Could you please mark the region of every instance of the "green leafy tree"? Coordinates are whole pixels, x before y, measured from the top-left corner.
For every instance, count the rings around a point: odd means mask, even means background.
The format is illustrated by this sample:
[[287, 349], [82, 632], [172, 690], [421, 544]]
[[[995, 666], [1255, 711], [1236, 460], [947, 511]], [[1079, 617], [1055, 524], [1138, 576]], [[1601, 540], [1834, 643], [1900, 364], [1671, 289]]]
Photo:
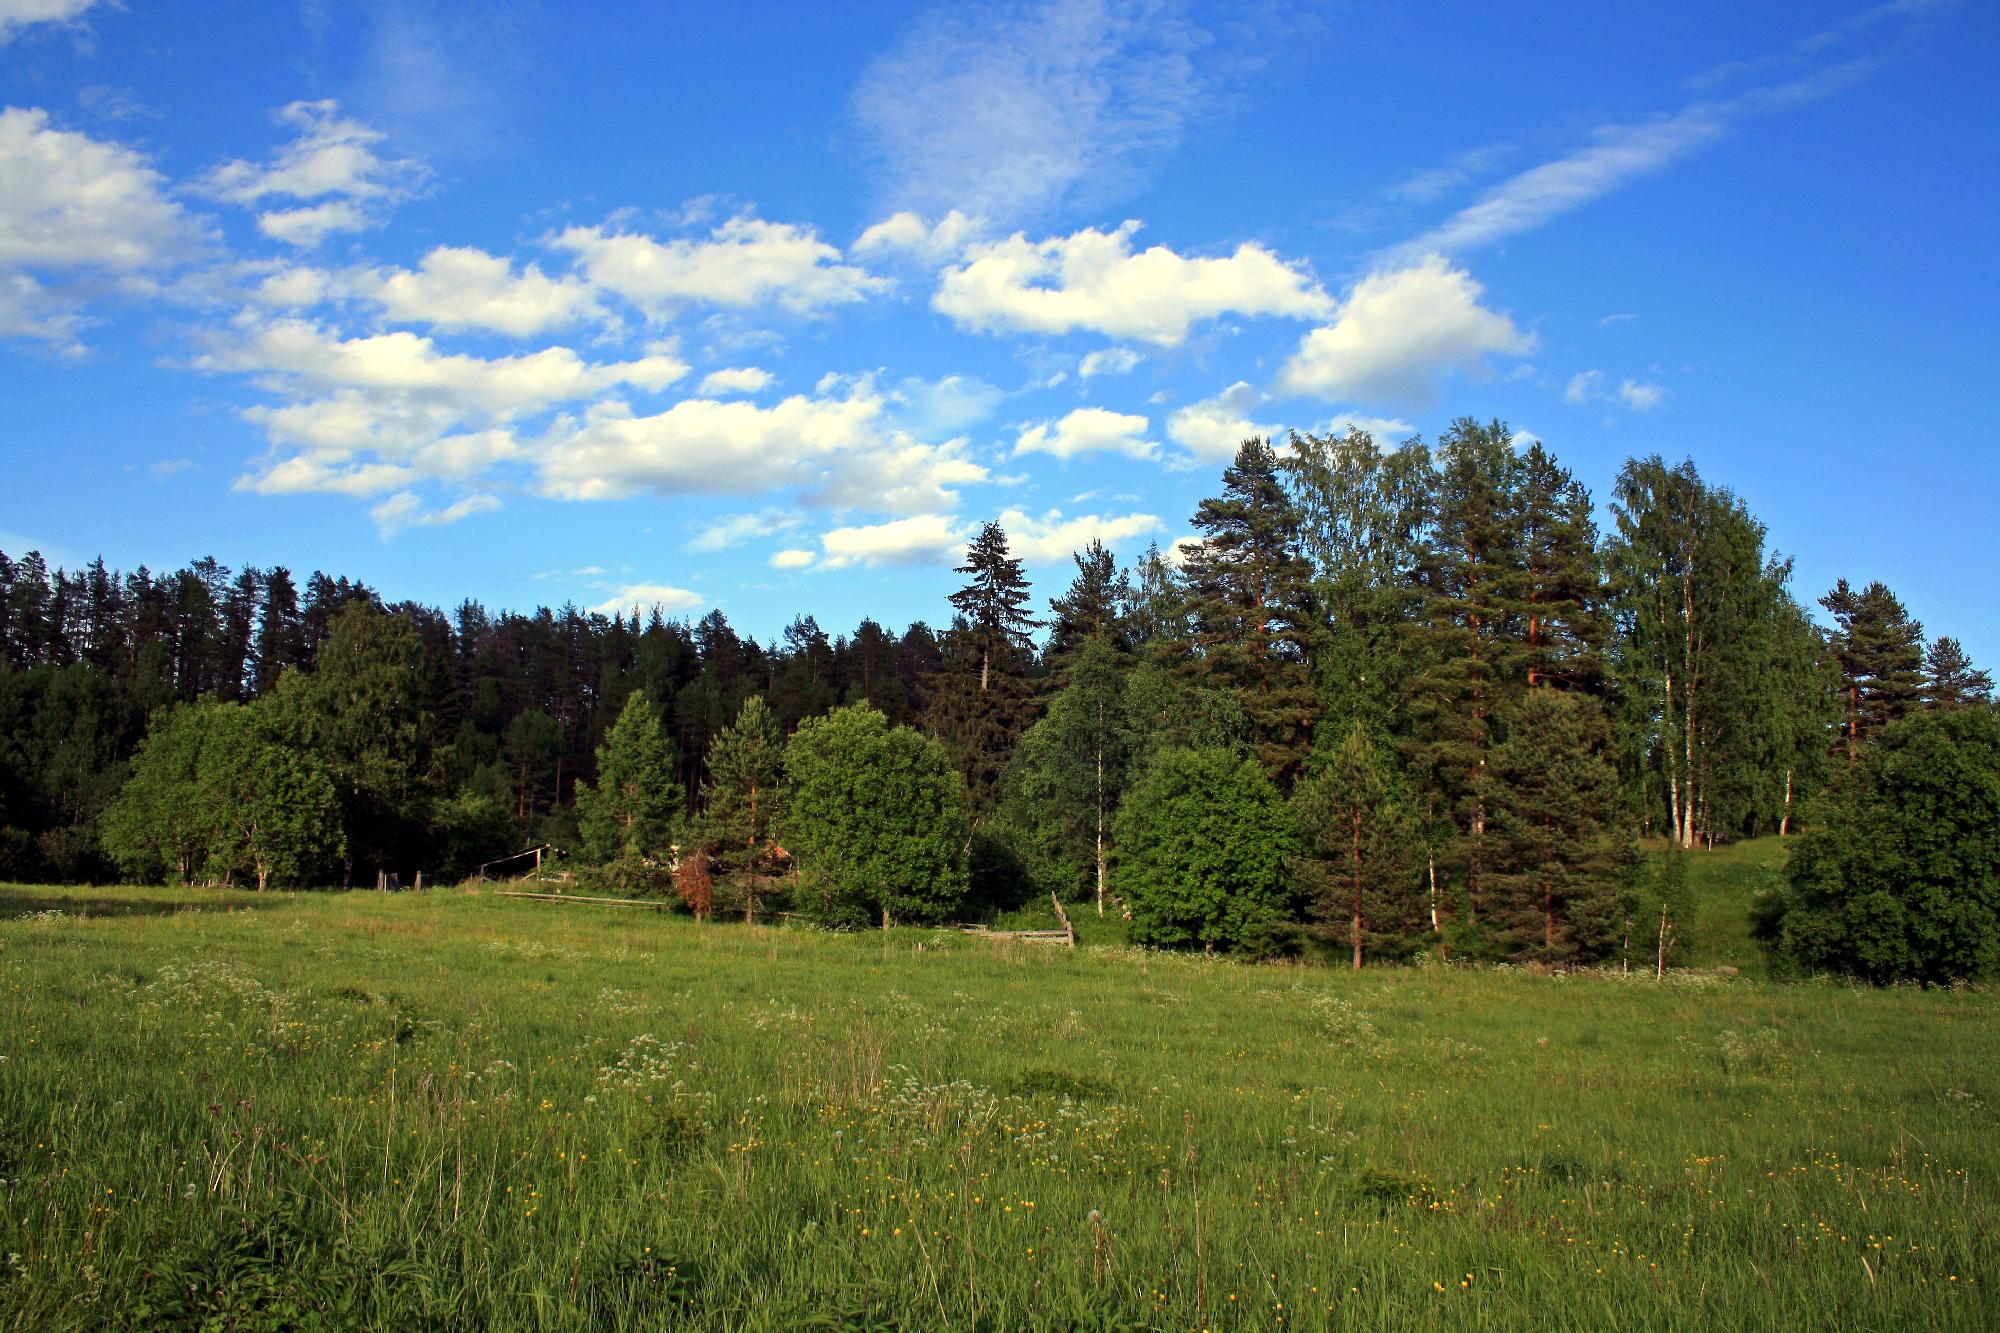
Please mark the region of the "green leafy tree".
[[1100, 634], [1085, 640], [1074, 652], [1066, 686], [1051, 699], [1046, 715], [1027, 731], [1018, 746], [1010, 770], [1006, 815], [1026, 851], [1032, 874], [1052, 891], [1070, 897], [1087, 884], [1103, 916], [1108, 893], [1112, 822], [1128, 780], [1133, 746], [1124, 665], [1112, 640]]
[[1972, 708], [1913, 714], [1887, 727], [1842, 768], [1815, 807], [1815, 817], [1795, 847], [1789, 865], [1790, 888], [1778, 927], [1781, 955], [1808, 970], [1844, 973], [1879, 983], [1910, 981], [1937, 984], [2000, 974], [2000, 717], [1989, 709]]
[[787, 800], [777, 829], [796, 862], [804, 892], [826, 920], [856, 923], [876, 917], [886, 929], [893, 920], [936, 921], [948, 918], [965, 899], [968, 883], [964, 785], [940, 743], [909, 728], [890, 725], [884, 715], [864, 702], [804, 722], [786, 746]]
[[649, 699], [642, 693], [633, 693], [597, 751], [598, 780], [595, 785], [578, 783], [575, 794], [577, 817], [586, 855], [598, 864], [666, 863], [680, 831], [683, 796], [677, 777], [677, 756]]
[[108, 851], [130, 877], [149, 880], [169, 871], [182, 886], [193, 884], [196, 874], [205, 867], [219, 836], [219, 813], [212, 807], [216, 794], [205, 785], [204, 751], [221, 710], [217, 704], [197, 704], [161, 713], [132, 760], [132, 775], [105, 816], [104, 839]]
[[1281, 798], [1257, 761], [1223, 749], [1168, 750], [1159, 754], [1128, 791], [1115, 823], [1113, 887], [1131, 908], [1134, 939], [1144, 943], [1173, 947], [1238, 948], [1289, 914], [1293, 894], [1290, 864], [1299, 847], [1297, 833]]
[[1315, 757], [1314, 771], [1294, 789], [1290, 806], [1310, 853], [1303, 864], [1312, 894], [1314, 915], [1324, 920], [1346, 919], [1353, 969], [1362, 968], [1366, 938], [1406, 939], [1413, 933], [1420, 913], [1414, 821], [1402, 800], [1401, 782], [1385, 746], [1357, 720], [1330, 755]]
[[217, 814], [220, 837], [214, 853], [248, 872], [260, 893], [275, 880], [298, 882], [339, 860], [345, 847], [337, 792], [329, 772], [316, 755], [286, 742], [276, 728], [268, 705], [217, 705], [222, 722], [209, 737], [203, 751], [204, 786], [214, 793], [207, 803]]

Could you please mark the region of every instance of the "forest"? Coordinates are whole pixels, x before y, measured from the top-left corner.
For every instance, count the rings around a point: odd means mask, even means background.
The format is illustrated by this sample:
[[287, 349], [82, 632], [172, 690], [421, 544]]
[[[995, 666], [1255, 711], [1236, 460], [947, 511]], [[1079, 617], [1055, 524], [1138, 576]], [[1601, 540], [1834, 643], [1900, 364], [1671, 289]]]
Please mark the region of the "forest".
[[1855, 868], [1861, 822], [1888, 783], [1938, 781], [1930, 823], [1992, 837], [1993, 684], [1950, 636], [1926, 634], [1882, 583], [1839, 584], [1808, 605], [1745, 503], [1685, 462], [1633, 458], [1617, 474], [1601, 531], [1592, 495], [1539, 441], [1518, 441], [1503, 423], [1460, 418], [1437, 439], [1384, 447], [1364, 433], [1246, 441], [1191, 519], [1196, 537], [1123, 566], [1099, 543], [1076, 553], [1068, 586], [1036, 593], [996, 523], [972, 540], [940, 622], [829, 632], [805, 614], [768, 645], [738, 633], [719, 609], [696, 620], [392, 603], [348, 578], [196, 562], [175, 572], [50, 569], [37, 553], [0, 559], [0, 879], [304, 886], [455, 881], [523, 847], [548, 845], [579, 886], [675, 897], [697, 915], [791, 912], [835, 927], [968, 919], [1056, 898], [1126, 919], [1140, 943], [1352, 961], [1435, 955], [1554, 964], [1666, 965], [1687, 939], [1684, 855], [1751, 835], [1809, 833], [1786, 901], [1759, 905], [1759, 927], [1802, 965], [1933, 980], [1992, 971], [2000, 928], [1990, 866], [1974, 858], [1885, 872], [1961, 890], [1946, 930]]

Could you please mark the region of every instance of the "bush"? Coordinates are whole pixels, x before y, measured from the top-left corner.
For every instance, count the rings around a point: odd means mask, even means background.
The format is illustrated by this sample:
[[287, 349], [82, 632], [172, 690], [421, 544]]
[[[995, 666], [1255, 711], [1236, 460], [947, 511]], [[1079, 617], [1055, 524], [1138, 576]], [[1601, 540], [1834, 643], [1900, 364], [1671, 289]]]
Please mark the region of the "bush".
[[1257, 763], [1224, 749], [1167, 750], [1154, 759], [1121, 804], [1116, 821], [1114, 888], [1132, 907], [1134, 940], [1177, 948], [1196, 945], [1236, 949], [1255, 942], [1261, 947], [1271, 942], [1270, 924], [1287, 916], [1293, 891], [1288, 861], [1299, 852], [1299, 839], [1285, 806]]
[[2000, 972], [2000, 717], [1983, 708], [1912, 715], [1887, 729], [1835, 778], [1791, 857], [1789, 893], [1776, 931], [1782, 956], [1805, 970], [1843, 973], [1879, 983], [1910, 980], [1933, 985]]

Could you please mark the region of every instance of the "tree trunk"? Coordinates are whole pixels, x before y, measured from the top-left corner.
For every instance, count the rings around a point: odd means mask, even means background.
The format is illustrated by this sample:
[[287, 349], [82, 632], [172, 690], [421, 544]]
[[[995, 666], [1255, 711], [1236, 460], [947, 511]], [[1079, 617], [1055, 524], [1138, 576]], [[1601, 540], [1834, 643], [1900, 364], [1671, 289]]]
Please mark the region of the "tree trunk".
[[1362, 887], [1360, 841], [1362, 817], [1358, 808], [1352, 813], [1351, 876], [1352, 902], [1351, 937], [1353, 970], [1360, 971], [1363, 964], [1362, 924]]
[[1107, 886], [1107, 868], [1105, 824], [1104, 763], [1102, 746], [1096, 751], [1097, 811], [1095, 857], [1096, 879], [1096, 903], [1098, 915], [1102, 918], [1105, 914], [1105, 902]]
[[1427, 868], [1429, 888], [1429, 907], [1430, 925], [1434, 934], [1441, 932], [1434, 850], [1427, 846]]
[[1793, 769], [1788, 766], [1786, 770], [1785, 779], [1783, 810], [1779, 825], [1779, 837], [1788, 837], [1791, 814], [1793, 787]]

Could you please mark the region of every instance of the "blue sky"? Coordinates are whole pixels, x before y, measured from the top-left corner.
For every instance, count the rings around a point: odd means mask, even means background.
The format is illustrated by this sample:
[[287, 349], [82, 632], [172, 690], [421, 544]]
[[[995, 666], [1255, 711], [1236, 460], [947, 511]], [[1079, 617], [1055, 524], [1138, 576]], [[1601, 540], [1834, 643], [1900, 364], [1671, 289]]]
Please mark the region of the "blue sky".
[[958, 545], [977, 522], [999, 516], [1045, 597], [1068, 581], [1068, 551], [1097, 535], [1126, 557], [1177, 538], [1243, 434], [1364, 426], [1393, 441], [1472, 413], [1539, 437], [1602, 498], [1628, 455], [1690, 456], [1765, 521], [1809, 602], [1837, 578], [1886, 580], [1934, 633], [1956, 633], [1981, 663], [2000, 662], [2000, 618], [1987, 588], [1996, 557], [1996, 212], [2000, 212], [2000, 20], [1979, 3], [1452, 6], [1186, 5], [1163, 0], [936, 6], [338, 3], [189, 6], [134, 0], [0, 0], [0, 550], [170, 568], [197, 556], [354, 575], [396, 599], [723, 611], [761, 638], [808, 611], [830, 630], [944, 617]]

